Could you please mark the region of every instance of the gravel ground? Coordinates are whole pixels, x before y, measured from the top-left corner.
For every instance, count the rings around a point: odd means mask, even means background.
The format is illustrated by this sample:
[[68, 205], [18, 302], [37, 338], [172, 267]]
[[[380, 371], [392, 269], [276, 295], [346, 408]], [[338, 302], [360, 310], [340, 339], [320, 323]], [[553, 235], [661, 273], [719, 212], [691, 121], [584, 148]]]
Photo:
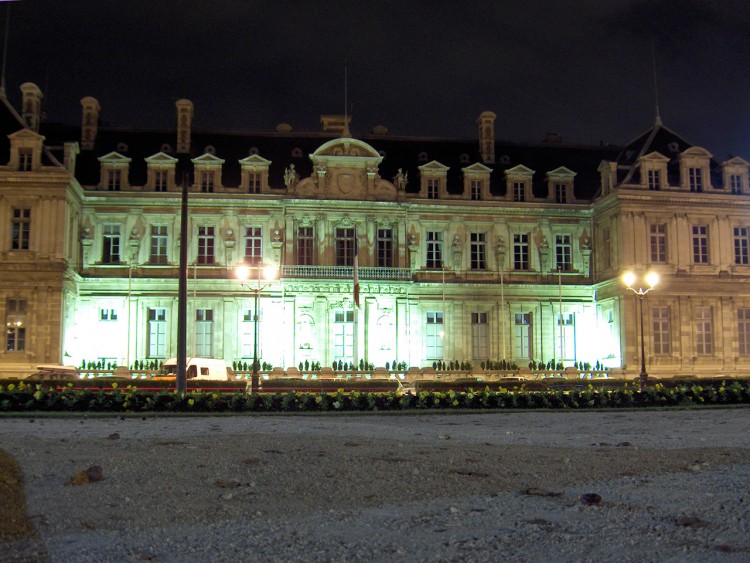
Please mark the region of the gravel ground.
[[[16, 458], [23, 472], [27, 509], [38, 536], [18, 541], [0, 537], [0, 559], [10, 561], [497, 561], [750, 561], [750, 409], [702, 410], [395, 415], [69, 418], [0, 418], [0, 448]], [[92, 466], [102, 467], [103, 480], [76, 485], [69, 484], [76, 474]]]

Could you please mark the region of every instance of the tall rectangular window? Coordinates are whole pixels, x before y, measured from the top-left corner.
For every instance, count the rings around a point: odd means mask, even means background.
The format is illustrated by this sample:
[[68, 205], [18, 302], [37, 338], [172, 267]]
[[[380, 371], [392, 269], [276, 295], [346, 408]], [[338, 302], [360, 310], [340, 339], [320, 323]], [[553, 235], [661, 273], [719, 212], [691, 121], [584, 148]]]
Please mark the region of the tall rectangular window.
[[215, 228], [211, 226], [198, 227], [198, 248], [197, 263], [200, 265], [210, 265], [215, 263]]
[[712, 307], [696, 307], [695, 312], [696, 355], [713, 355], [713, 334]]
[[355, 228], [335, 228], [335, 239], [336, 265], [339, 266], [353, 266], [354, 252], [354, 246]]
[[648, 188], [650, 190], [661, 190], [661, 171], [654, 169], [649, 169], [647, 174]]
[[262, 229], [259, 227], [247, 227], [245, 230], [245, 254], [244, 259], [245, 263], [252, 265], [260, 265], [262, 262]]
[[18, 170], [22, 172], [27, 172], [32, 170], [33, 149], [25, 149], [21, 148], [23, 149], [19, 149], [19, 163]]
[[738, 351], [739, 355], [744, 356], [750, 355], [750, 308], [738, 308], [737, 312], [738, 326]]
[[470, 266], [472, 270], [484, 270], [487, 268], [486, 251], [486, 233], [480, 233], [472, 232], [470, 235]]
[[612, 263], [611, 240], [611, 234], [609, 228], [605, 228], [601, 230], [602, 236], [602, 266], [606, 269], [611, 267]]
[[426, 359], [431, 360], [443, 359], [444, 345], [444, 329], [443, 327], [444, 321], [442, 312], [426, 312], [425, 340], [426, 350]]
[[513, 202], [525, 202], [525, 182], [513, 182]]
[[427, 188], [427, 199], [439, 199], [439, 178], [428, 178], [426, 182]]
[[[241, 358], [254, 358], [254, 348], [255, 344], [254, 340], [255, 332], [255, 323], [259, 321], [254, 317], [252, 309], [244, 309], [242, 312], [242, 317], [240, 329]], [[260, 358], [260, 350], [258, 356]]]
[[248, 193], [253, 194], [257, 194], [261, 193], [261, 172], [248, 172]]
[[122, 183], [122, 169], [110, 169], [107, 173], [107, 191], [120, 191]]
[[690, 192], [702, 192], [703, 188], [703, 170], [700, 168], [690, 167], [688, 170], [689, 186]]
[[651, 224], [649, 228], [650, 232], [650, 254], [652, 263], [667, 263], [667, 228], [666, 224]]
[[213, 170], [204, 170], [201, 174], [201, 193], [213, 193], [215, 185], [215, 176], [216, 172]]
[[5, 350], [8, 352], [21, 352], [25, 351], [26, 334], [26, 317], [27, 307], [26, 300], [15, 298], [8, 298], [6, 301], [6, 343]]
[[555, 193], [555, 202], [558, 203], [563, 203], [563, 204], [568, 202], [567, 189], [567, 185], [562, 183], [558, 183], [554, 185]]
[[300, 226], [297, 230], [297, 238], [296, 242], [297, 246], [297, 263], [300, 265], [313, 265], [314, 255], [314, 234], [313, 227], [309, 226]]
[[671, 352], [671, 332], [670, 309], [668, 306], [652, 306], [653, 332], [654, 355], [669, 355]]
[[114, 224], [103, 224], [103, 235], [102, 264], [116, 264], [120, 262], [120, 225]]
[[529, 270], [530, 265], [529, 260], [529, 234], [513, 234], [513, 266], [515, 270]]
[[470, 199], [474, 201], [478, 201], [482, 199], [482, 181], [477, 179], [472, 179], [470, 182]]
[[354, 334], [353, 330], [354, 322], [354, 314], [352, 310], [336, 310], [334, 314], [334, 325], [333, 330], [334, 360], [338, 361], [349, 362], [353, 362], [353, 352]]
[[168, 264], [168, 227], [165, 225], [152, 225], [150, 229], [150, 255], [149, 262], [152, 264]]
[[393, 257], [393, 229], [387, 228], [377, 229], [377, 267], [393, 267], [394, 262]]
[[738, 265], [748, 265], [750, 261], [749, 251], [750, 247], [750, 230], [746, 227], [734, 227], [734, 263]]
[[212, 357], [213, 351], [213, 309], [196, 309], [195, 344], [196, 356], [201, 357]]
[[566, 272], [572, 270], [572, 237], [568, 234], [563, 235], [555, 235], [555, 244], [556, 266], [558, 270]]
[[694, 225], [692, 228], [693, 256], [693, 262], [696, 264], [709, 264], [709, 249], [708, 226], [704, 225]]
[[166, 308], [150, 308], [148, 311], [148, 349], [150, 358], [166, 358], [166, 331], [167, 327], [166, 318]]
[[29, 245], [31, 214], [31, 210], [27, 208], [13, 208], [11, 230], [11, 250], [29, 250]]
[[489, 339], [488, 335], [489, 333], [488, 317], [487, 313], [480, 313], [476, 312], [471, 314], [472, 346], [472, 359], [479, 360], [489, 358], [489, 347], [488, 343]]
[[168, 186], [168, 171], [164, 169], [157, 169], [153, 171], [154, 177], [154, 188], [156, 192], [167, 192]]
[[561, 360], [575, 360], [576, 337], [575, 334], [575, 317], [574, 313], [563, 313], [557, 315], [558, 328], [559, 332], [557, 333], [558, 341], [556, 344], [556, 352], [561, 354]]
[[531, 342], [532, 344], [532, 318], [530, 313], [516, 313], [514, 316], [514, 358], [519, 359], [531, 359], [532, 349]]
[[443, 233], [439, 231], [428, 231], [426, 234], [426, 267], [432, 269], [438, 269], [443, 267]]
[[736, 194], [741, 194], [743, 190], [742, 189], [742, 176], [738, 174], [729, 174], [729, 181], [730, 185], [731, 193]]

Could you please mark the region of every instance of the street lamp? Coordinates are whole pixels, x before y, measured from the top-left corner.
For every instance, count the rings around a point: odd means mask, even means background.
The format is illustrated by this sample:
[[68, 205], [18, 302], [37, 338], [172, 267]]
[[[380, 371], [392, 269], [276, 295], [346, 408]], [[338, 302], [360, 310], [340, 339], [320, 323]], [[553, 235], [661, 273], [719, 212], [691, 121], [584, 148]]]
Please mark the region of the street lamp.
[[[252, 392], [258, 392], [260, 385], [260, 381], [258, 359], [258, 351], [259, 329], [258, 323], [259, 319], [258, 315], [260, 294], [262, 290], [270, 285], [278, 276], [278, 268], [272, 265], [264, 266], [254, 266], [240, 265], [235, 270], [235, 275], [241, 281], [242, 285], [248, 288], [254, 295], [254, 308], [253, 312], [254, 326], [254, 340], [253, 359], [251, 381], [251, 388]], [[257, 283], [253, 285], [249, 283], [250, 273], [253, 268], [257, 271]]]
[[640, 303], [640, 321], [641, 343], [641, 371], [639, 377], [641, 390], [645, 387], [648, 376], [645, 363], [645, 353], [643, 315], [643, 302], [647, 294], [652, 291], [659, 282], [659, 278], [658, 274], [651, 272], [646, 275], [644, 279], [648, 286], [645, 290], [639, 286], [637, 290], [633, 286], [637, 280], [637, 275], [630, 270], [622, 275], [622, 280], [629, 290], [633, 292], [639, 299]]

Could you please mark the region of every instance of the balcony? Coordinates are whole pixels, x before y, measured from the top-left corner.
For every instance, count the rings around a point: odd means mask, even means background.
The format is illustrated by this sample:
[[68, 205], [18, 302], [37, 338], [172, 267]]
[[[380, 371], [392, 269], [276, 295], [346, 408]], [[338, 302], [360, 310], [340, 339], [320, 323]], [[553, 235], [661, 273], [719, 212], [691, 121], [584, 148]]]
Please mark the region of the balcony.
[[[324, 266], [284, 265], [282, 268], [282, 277], [287, 278], [341, 279], [353, 279], [353, 267], [349, 266]], [[395, 281], [393, 280], [411, 281], [411, 269], [405, 268], [358, 267], [358, 273], [359, 279], [369, 281], [382, 280]]]

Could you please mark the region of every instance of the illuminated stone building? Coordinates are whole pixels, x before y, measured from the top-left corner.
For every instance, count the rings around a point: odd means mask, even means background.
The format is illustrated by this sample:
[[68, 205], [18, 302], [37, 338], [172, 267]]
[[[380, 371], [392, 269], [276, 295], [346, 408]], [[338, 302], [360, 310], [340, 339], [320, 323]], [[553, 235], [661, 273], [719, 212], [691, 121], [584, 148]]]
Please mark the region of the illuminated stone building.
[[[707, 150], [690, 144], [659, 122], [625, 146], [567, 146], [557, 134], [537, 144], [498, 141], [494, 113], [481, 113], [475, 140], [393, 137], [384, 126], [351, 135], [347, 117], [322, 116], [320, 131], [300, 134], [284, 123], [271, 132], [204, 132], [194, 127], [192, 102], [176, 101], [176, 126], [169, 130], [130, 130], [102, 126], [98, 100], [84, 97], [79, 127], [43, 122], [41, 90], [24, 83], [20, 113], [3, 96], [0, 109], [0, 289], [0, 316], [6, 324], [0, 363], [4, 376], [30, 372], [37, 364], [95, 361], [123, 364], [175, 356], [182, 181], [189, 183], [189, 307], [188, 354], [248, 362], [254, 355], [253, 293], [234, 276], [237, 264], [278, 265], [280, 276], [261, 290], [259, 355], [262, 362], [286, 368], [308, 362], [365, 361], [379, 367], [399, 361], [418, 368], [438, 362], [511, 359], [523, 367], [531, 360], [601, 363], [634, 376], [640, 371], [640, 336], [637, 300], [619, 280], [625, 269], [658, 271], [662, 281], [644, 302], [646, 362], [651, 376], [745, 371], [750, 364], [750, 237], [748, 162], [738, 157], [719, 164]], [[353, 265], [357, 248], [360, 307], [353, 300]]]

